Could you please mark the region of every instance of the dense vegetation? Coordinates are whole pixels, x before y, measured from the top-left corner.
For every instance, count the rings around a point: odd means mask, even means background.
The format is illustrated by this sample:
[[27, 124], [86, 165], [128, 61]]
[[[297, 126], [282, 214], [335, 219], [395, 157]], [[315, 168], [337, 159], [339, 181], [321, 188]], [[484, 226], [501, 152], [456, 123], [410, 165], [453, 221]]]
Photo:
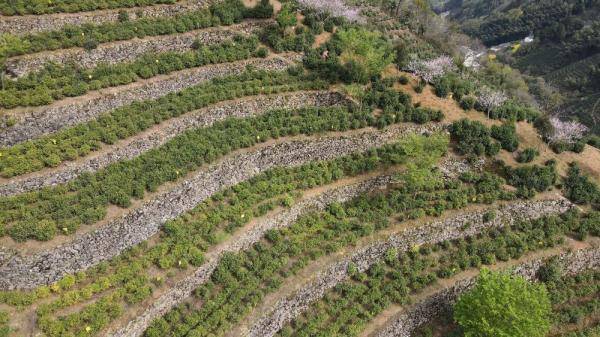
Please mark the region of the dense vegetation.
[[[236, 149], [249, 147], [269, 139], [300, 134], [312, 134], [329, 131], [343, 131], [369, 126], [377, 126], [382, 127], [392, 123], [412, 121], [410, 115], [374, 116], [372, 112], [358, 109], [331, 108], [327, 109], [307, 109], [295, 111], [278, 110], [258, 117], [243, 119], [228, 119], [214, 124], [210, 127], [190, 130], [172, 139], [165, 144], [130, 160], [125, 160], [111, 165], [93, 174], [86, 174], [65, 185], [0, 199], [0, 217], [3, 223], [2, 234], [7, 235], [18, 241], [23, 241], [28, 239], [49, 240], [59, 232], [66, 234], [72, 233], [82, 224], [89, 224], [104, 218], [106, 214], [106, 207], [111, 204], [123, 207], [130, 207], [132, 198], [142, 199], [146, 191], [153, 191], [166, 182], [176, 180], [204, 164], [213, 162], [220, 157]], [[198, 104], [202, 102], [202, 96], [193, 96], [193, 91], [188, 96]], [[174, 99], [184, 99], [188, 97], [180, 95], [170, 95]], [[164, 103], [171, 113], [173, 104]], [[136, 103], [137, 108], [143, 106]], [[146, 110], [144, 114], [151, 112]]]
[[[418, 191], [402, 188], [372, 195], [366, 195], [344, 205], [332, 204], [326, 212], [307, 215], [291, 227], [269, 233], [264, 240], [248, 251], [227, 256], [221, 263], [209, 282], [196, 290], [197, 301], [203, 304], [199, 310], [191, 304], [182, 305], [154, 323], [146, 332], [146, 336], [150, 337], [167, 335], [180, 336], [191, 334], [199, 336], [222, 336], [232, 324], [239, 320], [267, 294], [281, 287], [283, 280], [297, 272], [311, 261], [321, 256], [335, 252], [343, 247], [354, 244], [357, 239], [387, 227], [395, 221], [420, 217], [426, 215], [438, 215], [446, 209], [461, 208], [478, 195], [474, 189], [455, 181], [439, 185], [428, 191]], [[385, 300], [387, 296], [382, 296], [380, 300]]]
[[4, 0], [0, 2], [0, 14], [7, 15], [44, 14], [66, 12], [78, 12], [129, 7], [135, 7], [162, 4], [173, 4], [178, 0], [56, 0], [52, 1], [38, 0]]
[[600, 188], [587, 176], [582, 174], [580, 168], [576, 163], [572, 163], [569, 169], [568, 174], [564, 182], [565, 196], [577, 204], [591, 204], [596, 207], [600, 206]]
[[67, 26], [58, 30], [27, 34], [20, 36], [5, 34], [0, 34], [0, 63], [8, 57], [45, 51], [75, 47], [93, 48], [101, 43], [153, 36], [180, 33], [198, 29], [222, 25], [230, 25], [246, 18], [270, 18], [273, 12], [272, 6], [261, 1], [255, 8], [246, 8], [240, 0], [228, 0], [211, 6], [209, 9], [187, 12], [173, 16], [145, 17], [135, 20], [128, 20], [126, 16], [122, 16], [118, 22], [110, 22], [99, 24], [86, 24], [79, 26]]
[[[48, 297], [54, 298], [37, 308], [38, 321], [45, 332], [53, 336], [68, 333], [84, 333], [89, 325], [91, 333], [97, 333], [102, 327], [121, 313], [124, 306], [137, 303], [150, 295], [152, 289], [159, 287], [168, 279], [175, 276], [169, 274], [203, 263], [203, 252], [218, 243], [241, 226], [279, 206], [289, 207], [301, 196], [302, 191], [331, 183], [340, 179], [404, 163], [417, 157], [424, 152], [438, 156], [445, 152], [447, 141], [444, 137], [435, 136], [430, 138], [414, 137], [402, 142], [370, 150], [363, 154], [356, 154], [328, 161], [315, 162], [292, 168], [275, 168], [247, 181], [227, 189], [199, 205], [193, 210], [166, 224], [158, 240], [133, 247], [130, 251], [88, 271], [66, 277], [50, 287], [42, 287], [32, 292], [10, 292], [0, 293], [1, 302], [21, 307], [26, 306]], [[61, 310], [84, 303], [92, 297], [99, 297], [100, 301], [86, 304], [82, 310], [65, 316], [60, 314]], [[164, 272], [158, 275], [149, 268], [152, 264]]]
[[[537, 275], [538, 279], [546, 287], [552, 310], [550, 317], [551, 331], [545, 336], [562, 337], [591, 337], [598, 335], [597, 315], [600, 309], [600, 303], [597, 298], [600, 293], [600, 273], [596, 270], [586, 270], [574, 275], [564, 275], [564, 266], [555, 258], [551, 258], [542, 265]], [[466, 336], [463, 330], [454, 321], [452, 317], [440, 317], [420, 328], [414, 337], [428, 337], [433, 336], [435, 332], [443, 332], [445, 336], [460, 337]], [[497, 322], [501, 325], [509, 321], [504, 320]]]
[[246, 59], [252, 56], [257, 56], [258, 39], [250, 37], [237, 36], [233, 41], [226, 42], [213, 46], [199, 46], [196, 51], [180, 52], [150, 53], [144, 55], [131, 62], [124, 62], [116, 64], [103, 64], [91, 69], [82, 68], [75, 64], [65, 65], [49, 64], [42, 70], [14, 80], [4, 80], [3, 89], [0, 93], [0, 107], [9, 108], [20, 106], [33, 106], [46, 105], [66, 97], [74, 97], [83, 95], [89, 91], [126, 84], [164, 74], [168, 74], [177, 71], [211, 64], [231, 62]]
[[9, 177], [39, 170], [45, 167], [55, 167], [65, 161], [78, 159], [100, 149], [104, 144], [113, 144], [119, 140], [132, 136], [161, 122], [215, 103], [251, 95], [276, 93], [299, 90], [320, 89], [326, 88], [327, 84], [321, 81], [313, 81], [301, 75], [292, 75], [285, 72], [251, 71], [240, 74], [217, 78], [210, 81], [186, 88], [180, 91], [168, 94], [157, 99], [135, 102], [103, 114], [95, 120], [64, 129], [53, 134], [17, 144], [0, 150], [0, 171], [2, 176]]
[[[449, 278], [467, 269], [494, 264], [498, 261], [507, 261], [519, 258], [528, 253], [555, 246], [563, 241], [563, 235], [581, 226], [582, 223], [593, 223], [594, 219], [573, 213], [568, 213], [559, 217], [548, 217], [530, 221], [522, 221], [509, 228], [487, 230], [477, 236], [451, 241], [446, 241], [433, 245], [423, 245], [407, 252], [388, 251], [384, 259], [376, 263], [365, 272], [358, 272], [354, 266], [349, 269], [352, 279], [338, 285], [319, 301], [311, 305], [308, 310], [280, 331], [279, 336], [330, 336], [335, 335], [358, 336], [370, 320], [392, 304], [403, 305], [408, 303], [411, 295], [416, 294], [435, 282], [439, 278]], [[472, 311], [472, 315], [483, 314], [492, 314], [498, 311], [487, 312], [483, 311]], [[528, 311], [526, 317], [533, 317], [537, 313]], [[497, 334], [475, 334], [479, 336], [500, 336]], [[514, 300], [516, 296], [525, 294], [507, 294]], [[513, 321], [501, 320], [502, 323], [514, 323]], [[593, 230], [598, 234], [598, 226]], [[489, 323], [494, 324], [498, 321], [494, 320]]]

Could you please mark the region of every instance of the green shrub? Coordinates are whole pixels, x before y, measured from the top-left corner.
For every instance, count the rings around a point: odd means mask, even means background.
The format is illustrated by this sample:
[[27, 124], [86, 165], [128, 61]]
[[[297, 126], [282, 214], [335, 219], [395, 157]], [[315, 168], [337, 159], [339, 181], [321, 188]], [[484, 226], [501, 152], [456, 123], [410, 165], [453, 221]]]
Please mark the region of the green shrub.
[[575, 203], [580, 204], [589, 204], [596, 205], [600, 204], [600, 190], [596, 184], [586, 176], [581, 173], [579, 166], [575, 163], [571, 163], [566, 179], [564, 181], [564, 193], [566, 197]]
[[473, 96], [463, 96], [460, 100], [460, 107], [464, 110], [470, 110], [474, 109], [477, 99]]
[[517, 156], [517, 161], [520, 163], [529, 163], [533, 161], [535, 157], [539, 156], [539, 151], [533, 148], [527, 148], [524, 150], [519, 152]]
[[500, 126], [493, 125], [491, 128], [491, 136], [500, 142], [503, 149], [512, 152], [516, 151], [518, 147], [519, 143], [516, 132], [516, 128], [514, 124], [510, 123], [505, 123]]
[[456, 149], [460, 155], [474, 155], [479, 156], [486, 155], [491, 156], [497, 154], [501, 146], [490, 138], [490, 131], [486, 126], [479, 122], [466, 119], [462, 119], [450, 125], [450, 131], [452, 139], [456, 142]]
[[448, 96], [450, 94], [451, 90], [451, 80], [447, 77], [440, 77], [435, 80], [433, 85], [435, 90], [435, 94], [439, 97], [444, 98]]
[[524, 166], [513, 169], [509, 167], [504, 168], [509, 184], [522, 189], [536, 190], [540, 192], [546, 191], [556, 183], [558, 176], [555, 165], [554, 163], [548, 163], [544, 166], [535, 165], [531, 166]]

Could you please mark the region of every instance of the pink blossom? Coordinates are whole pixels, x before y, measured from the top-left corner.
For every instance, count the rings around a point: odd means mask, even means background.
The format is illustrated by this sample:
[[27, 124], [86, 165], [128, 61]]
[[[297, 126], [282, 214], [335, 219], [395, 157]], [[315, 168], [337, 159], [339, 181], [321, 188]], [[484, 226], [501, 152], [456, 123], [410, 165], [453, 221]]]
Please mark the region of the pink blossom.
[[566, 121], [562, 121], [556, 117], [550, 118], [550, 122], [553, 127], [553, 133], [549, 136], [549, 140], [551, 143], [556, 142], [564, 142], [571, 143], [575, 142], [583, 137], [588, 130], [586, 126], [580, 123], [572, 121], [568, 122]]
[[303, 7], [307, 7], [313, 9], [318, 12], [322, 14], [330, 15], [336, 17], [345, 17], [348, 21], [361, 23], [365, 22], [364, 16], [361, 16], [359, 8], [352, 8], [346, 5], [343, 0], [298, 0], [298, 3]]
[[446, 55], [443, 55], [436, 58], [425, 61], [419, 60], [413, 60], [406, 66], [405, 70], [412, 73], [417, 76], [430, 83], [437, 78], [442, 76], [450, 71], [454, 71], [456, 68], [452, 58]]
[[488, 113], [488, 117], [490, 112], [496, 108], [501, 106], [508, 98], [505, 93], [501, 91], [496, 91], [485, 87], [478, 93], [477, 100], [480, 106], [484, 108], [484, 110]]

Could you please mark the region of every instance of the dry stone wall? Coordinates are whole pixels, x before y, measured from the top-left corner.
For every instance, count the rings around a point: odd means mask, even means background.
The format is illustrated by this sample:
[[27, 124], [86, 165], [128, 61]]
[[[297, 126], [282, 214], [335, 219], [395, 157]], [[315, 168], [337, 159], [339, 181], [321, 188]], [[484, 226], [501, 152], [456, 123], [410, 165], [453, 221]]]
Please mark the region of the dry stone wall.
[[4, 249], [0, 256], [4, 256], [4, 260], [0, 262], [0, 289], [8, 290], [17, 289], [31, 289], [41, 285], [53, 283], [65, 275], [86, 269], [100, 262], [111, 258], [119, 254], [124, 250], [149, 238], [158, 232], [163, 223], [189, 210], [218, 191], [249, 179], [271, 168], [278, 166], [295, 166], [316, 160], [326, 160], [356, 152], [361, 152], [393, 141], [407, 133], [424, 133], [439, 129], [439, 125], [411, 126], [391, 127], [383, 131], [373, 130], [351, 135], [338, 137], [320, 137], [316, 139], [297, 140], [261, 147], [252, 151], [240, 151], [214, 164], [196, 171], [191, 177], [179, 183], [171, 190], [163, 193], [148, 201], [138, 208], [92, 232], [78, 235], [71, 241], [55, 248], [40, 252], [30, 256], [24, 256], [17, 252]]
[[124, 327], [114, 332], [108, 333], [107, 336], [118, 337], [140, 337], [153, 320], [162, 316], [189, 297], [196, 288], [209, 280], [212, 273], [216, 268], [223, 254], [227, 252], [235, 253], [249, 248], [261, 239], [268, 230], [287, 227], [294, 223], [301, 215], [313, 211], [320, 211], [333, 202], [346, 202], [362, 193], [385, 187], [392, 180], [392, 176], [379, 176], [355, 184], [344, 186], [329, 190], [322, 194], [303, 201], [271, 217], [262, 219], [255, 227], [229, 242], [218, 250], [207, 254], [205, 263], [191, 275], [180, 282], [159, 298], [147, 309]]
[[103, 151], [84, 160], [66, 163], [58, 168], [11, 179], [10, 181], [0, 186], [0, 196], [9, 196], [59, 184], [63, 184], [77, 177], [84, 172], [94, 172], [115, 162], [133, 158], [151, 149], [158, 147], [174, 137], [190, 129], [210, 126], [215, 122], [231, 117], [242, 118], [260, 115], [270, 110], [282, 108], [291, 109], [310, 106], [330, 106], [347, 104], [349, 101], [340, 93], [329, 91], [313, 91], [309, 92], [297, 92], [267, 96], [259, 96], [222, 103], [192, 112], [179, 117], [168, 120], [154, 130], [135, 136], [115, 145], [107, 151]]
[[252, 59], [230, 63], [216, 64], [177, 72], [167, 76], [134, 83], [129, 85], [102, 90], [84, 96], [55, 103], [51, 105], [32, 109], [28, 112], [14, 114], [17, 123], [10, 127], [3, 128], [0, 132], [0, 146], [8, 146], [47, 134], [55, 132], [63, 128], [90, 121], [107, 111], [138, 101], [153, 99], [208, 81], [214, 78], [243, 73], [248, 66], [264, 70], [282, 70], [288, 67], [292, 61], [298, 59], [296, 54], [263, 59]]
[[427, 243], [434, 244], [446, 240], [452, 240], [476, 234], [487, 228], [500, 227], [509, 225], [519, 220], [539, 218], [544, 215], [562, 213], [573, 207], [571, 203], [564, 199], [517, 202], [500, 207], [494, 220], [486, 222], [483, 219], [485, 211], [462, 214], [451, 218], [434, 222], [424, 226], [407, 230], [401, 234], [392, 236], [386, 241], [376, 243], [360, 250], [348, 258], [335, 264], [326, 271], [317, 276], [315, 280], [292, 296], [278, 302], [272, 311], [255, 323], [245, 335], [249, 337], [272, 337], [286, 324], [308, 309], [311, 303], [318, 300], [324, 296], [325, 292], [348, 278], [347, 270], [350, 264], [354, 264], [360, 272], [365, 271], [372, 265], [383, 258], [387, 250], [394, 248], [400, 251], [407, 251], [413, 247]]
[[172, 4], [160, 5], [130, 8], [73, 13], [61, 13], [42, 15], [6, 16], [0, 16], [0, 33], [8, 33], [17, 35], [21, 35], [46, 31], [52, 31], [60, 29], [68, 25], [99, 24], [118, 21], [119, 11], [123, 10], [128, 13], [130, 20], [134, 20], [144, 17], [163, 17], [174, 16], [188, 11], [201, 9], [206, 7], [213, 1], [209, 0], [187, 0]]
[[[460, 295], [475, 285], [476, 278], [468, 278], [459, 280], [451, 287], [442, 290], [428, 297], [424, 300], [411, 307], [405, 312], [392, 319], [391, 322], [374, 336], [381, 337], [409, 337], [422, 325], [437, 317], [451, 314], [453, 305]], [[564, 253], [559, 256], [559, 260], [566, 274], [573, 275], [588, 269], [595, 269], [600, 267], [600, 248], [592, 248], [569, 253]], [[512, 270], [514, 274], [523, 276], [533, 281], [537, 272], [546, 260], [544, 259], [538, 259], [521, 265]]]
[[97, 66], [101, 63], [113, 64], [123, 62], [130, 62], [147, 53], [180, 52], [192, 49], [194, 42], [198, 41], [203, 45], [214, 45], [232, 39], [235, 35], [242, 34], [248, 35], [256, 32], [261, 28], [267, 25], [270, 21], [249, 21], [239, 24], [226, 27], [215, 27], [181, 34], [157, 36], [116, 42], [104, 44], [95, 49], [87, 51], [82, 48], [73, 48], [55, 51], [32, 54], [11, 58], [5, 64], [7, 73], [14, 77], [20, 77], [32, 72], [42, 70], [46, 64], [51, 62], [62, 65], [72, 63], [84, 68], [92, 68]]

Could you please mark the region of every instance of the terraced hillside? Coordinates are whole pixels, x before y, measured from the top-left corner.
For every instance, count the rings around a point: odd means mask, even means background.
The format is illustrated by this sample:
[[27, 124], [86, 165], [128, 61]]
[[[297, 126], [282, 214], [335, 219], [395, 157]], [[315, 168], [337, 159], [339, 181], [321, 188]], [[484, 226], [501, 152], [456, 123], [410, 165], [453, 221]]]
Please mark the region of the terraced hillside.
[[[514, 98], [486, 109], [475, 85], [469, 85], [469, 70], [449, 66], [441, 75], [448, 83], [402, 67], [394, 33], [372, 23], [372, 13], [386, 9], [304, 1], [70, 0], [36, 1], [0, 0], [1, 124], [0, 137], [0, 337], [35, 336], [196, 336], [412, 336], [426, 330], [457, 331], [450, 317], [451, 303], [474, 283], [480, 269], [509, 270], [548, 285], [556, 314], [549, 337], [575, 331], [594, 334], [598, 325], [595, 281], [600, 265], [600, 150], [573, 139], [572, 150], [557, 154], [537, 131], [544, 115]], [[558, 273], [550, 280], [535, 277], [551, 260]], [[561, 326], [577, 308], [584, 308], [580, 321]], [[575, 296], [563, 289], [584, 282], [588, 288]], [[428, 46], [427, 54], [443, 55], [444, 51]], [[426, 61], [426, 56], [417, 55], [413, 62]]]

